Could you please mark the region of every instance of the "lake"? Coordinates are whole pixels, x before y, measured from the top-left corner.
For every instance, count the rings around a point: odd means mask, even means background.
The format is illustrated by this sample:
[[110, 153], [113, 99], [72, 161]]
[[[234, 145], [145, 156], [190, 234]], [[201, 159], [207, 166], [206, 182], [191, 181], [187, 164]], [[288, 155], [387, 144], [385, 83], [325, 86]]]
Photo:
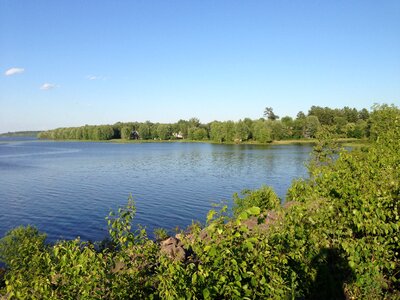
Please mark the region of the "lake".
[[194, 220], [204, 221], [207, 213], [214, 203], [218, 203], [224, 200], [232, 201], [232, 194], [241, 190], [258, 188], [264, 184], [272, 186], [282, 200], [293, 179], [308, 176], [304, 165], [313, 146], [306, 144], [280, 145], [222, 145], [203, 143], [130, 143], [126, 144], [110, 143], [43, 141], [25, 138], [1, 138], [0, 143], [0, 237], [15, 226], [31, 224], [46, 232], [50, 241], [61, 239], [72, 239], [79, 236], [84, 240], [102, 240], [107, 234], [105, 218], [111, 209], [115, 210], [126, 203], [130, 193], [135, 198], [137, 209], [135, 222], [146, 226], [150, 235], [155, 228], [162, 227], [167, 229], [184, 228]]

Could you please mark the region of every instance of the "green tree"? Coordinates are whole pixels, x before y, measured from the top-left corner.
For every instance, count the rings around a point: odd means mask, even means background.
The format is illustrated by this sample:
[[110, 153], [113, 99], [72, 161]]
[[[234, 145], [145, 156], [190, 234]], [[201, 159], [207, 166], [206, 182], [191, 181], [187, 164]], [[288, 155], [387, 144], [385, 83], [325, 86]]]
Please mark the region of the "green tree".
[[229, 142], [233, 142], [235, 137], [235, 125], [233, 121], [227, 121], [222, 123], [224, 130], [224, 141]]
[[346, 106], [345, 106], [342, 111], [343, 111], [343, 116], [345, 119], [347, 123], [355, 123], [358, 121], [359, 113], [356, 108], [350, 108]]
[[250, 129], [246, 123], [245, 121], [240, 120], [236, 123], [235, 124], [235, 133], [234, 138], [235, 140], [246, 141], [249, 139], [250, 133]]
[[253, 123], [253, 136], [255, 140], [261, 143], [268, 143], [272, 141], [272, 133], [270, 128], [268, 126], [267, 128], [266, 122], [262, 120], [258, 120]]
[[294, 132], [294, 121], [291, 117], [287, 116], [286, 116], [282, 118], [281, 121], [283, 128], [283, 137], [284, 139], [288, 139], [293, 138]]
[[193, 128], [189, 128], [188, 133], [188, 138], [192, 140], [205, 140], [207, 137], [207, 132], [204, 128], [200, 128], [192, 127]]
[[351, 137], [356, 138], [365, 138], [367, 135], [367, 128], [368, 126], [367, 122], [361, 119], [355, 124], [354, 132], [353, 130], [352, 135]]
[[169, 124], [158, 124], [156, 128], [156, 132], [158, 137], [162, 140], [167, 140], [171, 138], [172, 136], [172, 130]]
[[361, 109], [358, 113], [358, 119], [366, 121], [368, 120], [370, 115], [368, 110], [365, 108]]
[[278, 117], [280, 116], [278, 116], [274, 113], [272, 108], [270, 107], [266, 107], [264, 111], [264, 117], [265, 117], [269, 120], [274, 121], [280, 118]]
[[338, 116], [337, 111], [334, 110], [327, 107], [323, 108], [323, 107], [316, 106], [312, 106], [308, 112], [308, 116], [313, 116], [317, 117], [321, 125], [333, 125], [335, 116]]
[[141, 138], [146, 140], [151, 139], [153, 138], [152, 133], [152, 125], [154, 125], [150, 122], [148, 121], [145, 123], [141, 123], [138, 128], [138, 131], [139, 135]]
[[293, 137], [299, 139], [299, 138], [303, 138], [305, 133], [305, 128], [306, 118], [297, 118], [294, 120], [293, 127]]
[[317, 117], [315, 116], [307, 116], [305, 120], [304, 129], [304, 137], [309, 138], [314, 138], [320, 127], [320, 123]]
[[125, 126], [121, 128], [121, 139], [129, 140], [131, 137], [132, 128], [129, 126]]
[[266, 125], [271, 131], [271, 136], [272, 140], [281, 140], [285, 137], [286, 133], [285, 128], [281, 121], [272, 121], [268, 120], [266, 121]]
[[216, 121], [215, 121], [210, 124], [210, 137], [213, 141], [222, 143], [223, 142], [225, 141], [225, 132], [223, 123]]
[[189, 118], [188, 124], [189, 128], [194, 127], [199, 127], [201, 124], [199, 119], [194, 117], [190, 119]]
[[253, 138], [253, 134], [252, 130], [253, 126], [253, 120], [252, 120], [249, 118], [245, 118], [243, 121], [246, 125], [249, 130], [249, 134], [248, 139], [252, 139]]
[[335, 117], [334, 119], [334, 123], [336, 127], [336, 131], [337, 133], [342, 135], [345, 134], [346, 130], [346, 126], [347, 122], [345, 117]]
[[306, 117], [306, 116], [303, 111], [302, 111], [298, 112], [298, 113], [296, 117], [296, 119], [305, 119]]
[[178, 121], [177, 126], [178, 124], [177, 133], [180, 131], [184, 138], [187, 138], [188, 136], [188, 130], [190, 125], [188, 121], [182, 119]]

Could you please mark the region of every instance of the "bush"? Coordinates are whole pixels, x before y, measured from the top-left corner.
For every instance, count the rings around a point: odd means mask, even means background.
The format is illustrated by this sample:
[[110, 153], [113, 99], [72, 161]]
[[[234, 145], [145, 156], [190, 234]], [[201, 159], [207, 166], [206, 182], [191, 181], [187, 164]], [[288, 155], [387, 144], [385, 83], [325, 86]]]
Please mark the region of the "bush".
[[33, 257], [37, 255], [45, 249], [45, 243], [46, 235], [39, 232], [37, 228], [30, 226], [25, 227], [21, 226], [11, 230], [0, 240], [0, 261], [5, 263], [9, 269], [17, 270], [18, 269], [29, 269]]
[[234, 202], [233, 209], [234, 215], [237, 216], [243, 211], [248, 209], [254, 206], [259, 207], [261, 211], [265, 211], [269, 210], [276, 209], [280, 206], [280, 200], [276, 194], [271, 187], [266, 186], [262, 186], [259, 190], [251, 190], [245, 189], [240, 193], [245, 197], [241, 198], [236, 192], [233, 196], [233, 204]]

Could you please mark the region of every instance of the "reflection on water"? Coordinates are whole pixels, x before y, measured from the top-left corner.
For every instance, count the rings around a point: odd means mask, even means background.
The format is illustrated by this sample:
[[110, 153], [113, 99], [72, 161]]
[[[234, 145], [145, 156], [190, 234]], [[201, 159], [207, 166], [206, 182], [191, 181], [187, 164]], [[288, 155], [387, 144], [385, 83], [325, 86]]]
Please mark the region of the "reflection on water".
[[212, 204], [224, 200], [230, 200], [232, 194], [246, 188], [253, 189], [265, 184], [273, 186], [280, 197], [284, 198], [287, 189], [294, 178], [306, 176], [305, 162], [309, 156], [311, 145], [289, 145], [269, 146], [247, 145], [219, 145], [195, 143], [158, 143], [126, 144], [40, 141], [33, 140], [19, 141], [3, 140], [0, 145], [0, 235], [19, 224], [34, 224], [49, 234], [49, 238], [53, 241], [60, 238], [70, 239], [79, 236], [83, 239], [100, 240], [106, 235], [106, 223], [104, 219], [110, 210], [125, 204], [130, 193], [136, 198], [138, 213], [135, 221], [146, 226], [151, 233], [155, 227], [173, 228], [177, 226], [183, 228], [190, 224], [193, 219], [203, 221]]

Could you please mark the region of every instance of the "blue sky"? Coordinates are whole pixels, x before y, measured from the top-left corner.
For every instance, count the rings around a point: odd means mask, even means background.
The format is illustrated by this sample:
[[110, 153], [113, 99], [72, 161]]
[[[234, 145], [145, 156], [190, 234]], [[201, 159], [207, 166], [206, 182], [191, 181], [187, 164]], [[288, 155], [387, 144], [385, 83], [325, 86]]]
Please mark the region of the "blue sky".
[[186, 1], [62, 1], [34, 1], [0, 0], [0, 132], [19, 130], [36, 130], [88, 124], [110, 124], [120, 121], [133, 121], [174, 122], [196, 116], [203, 122], [215, 120], [237, 120], [245, 117], [260, 118], [266, 105], [274, 108], [275, 114], [295, 116], [299, 110], [307, 112], [311, 105], [342, 107], [370, 108], [374, 103], [389, 103], [400, 104], [400, 1]]

